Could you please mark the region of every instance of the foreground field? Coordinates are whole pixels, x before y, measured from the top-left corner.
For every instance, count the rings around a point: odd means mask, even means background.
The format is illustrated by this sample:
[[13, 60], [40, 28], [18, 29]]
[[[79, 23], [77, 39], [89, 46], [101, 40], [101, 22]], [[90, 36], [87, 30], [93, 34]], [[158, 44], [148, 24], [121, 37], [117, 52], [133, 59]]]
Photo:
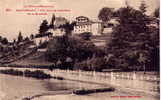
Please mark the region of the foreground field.
[[121, 90], [117, 90], [113, 92], [99, 93], [97, 93], [88, 95], [80, 96], [72, 94], [64, 95], [56, 95], [50, 96], [52, 95], [48, 96], [44, 96], [33, 99], [34, 100], [159, 100], [159, 95], [150, 95], [139, 92], [129, 91]]

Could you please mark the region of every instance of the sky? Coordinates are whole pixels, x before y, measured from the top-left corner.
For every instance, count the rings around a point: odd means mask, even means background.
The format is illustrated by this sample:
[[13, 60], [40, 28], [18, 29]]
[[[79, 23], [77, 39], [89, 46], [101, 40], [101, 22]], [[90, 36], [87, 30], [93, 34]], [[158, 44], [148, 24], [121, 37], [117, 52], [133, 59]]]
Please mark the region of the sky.
[[[12, 40], [18, 36], [19, 31], [21, 31], [24, 36], [29, 36], [30, 34], [34, 34], [38, 33], [39, 26], [42, 21], [42, 20], [47, 19], [49, 23], [53, 13], [53, 12], [48, 13], [48, 15], [27, 15], [26, 12], [17, 12], [14, 10], [19, 9], [24, 9], [24, 5], [51, 5], [55, 7], [53, 8], [47, 8], [50, 9], [68, 9], [71, 11], [69, 12], [58, 12], [54, 14], [58, 17], [60, 16], [65, 17], [70, 20], [72, 20], [76, 17], [80, 16], [86, 16], [90, 18], [91, 19], [96, 20], [99, 12], [101, 8], [106, 7], [118, 9], [118, 8], [126, 6], [125, 5], [125, 0], [0, 0], [0, 36], [2, 36], [6, 37], [10, 40]], [[159, 0], [144, 0], [147, 6], [147, 14], [152, 14], [153, 10], [159, 7]], [[134, 7], [136, 10], [140, 6], [140, 2], [143, 0], [128, 0], [130, 6]], [[8, 8], [12, 9], [12, 11], [10, 12], [6, 12], [5, 9]]]

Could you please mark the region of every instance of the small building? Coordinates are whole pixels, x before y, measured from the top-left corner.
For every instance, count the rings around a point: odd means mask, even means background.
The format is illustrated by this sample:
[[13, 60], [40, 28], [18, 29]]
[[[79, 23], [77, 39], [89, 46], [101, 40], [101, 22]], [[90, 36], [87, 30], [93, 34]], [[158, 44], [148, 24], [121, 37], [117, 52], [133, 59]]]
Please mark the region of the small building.
[[34, 37], [34, 42], [36, 46], [38, 46], [43, 43], [49, 41], [52, 36], [52, 33], [47, 32], [49, 33], [40, 34], [36, 34], [35, 39]]
[[80, 34], [86, 32], [91, 32], [93, 36], [94, 35], [101, 35], [101, 22], [96, 21], [92, 21], [88, 19], [90, 18], [84, 16], [80, 16], [76, 18], [76, 26], [75, 24], [73, 34]]
[[56, 28], [54, 29], [49, 29], [48, 32], [53, 33], [51, 34], [55, 37], [56, 36], [63, 36], [65, 34], [65, 30], [62, 28]]

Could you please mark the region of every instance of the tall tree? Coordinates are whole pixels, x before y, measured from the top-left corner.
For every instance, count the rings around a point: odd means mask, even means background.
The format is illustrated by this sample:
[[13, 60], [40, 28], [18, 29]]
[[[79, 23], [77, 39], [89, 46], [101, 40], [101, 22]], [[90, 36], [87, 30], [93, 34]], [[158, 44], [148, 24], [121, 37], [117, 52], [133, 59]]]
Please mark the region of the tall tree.
[[54, 13], [52, 16], [52, 17], [49, 27], [52, 28], [54, 28], [54, 23], [56, 18]]
[[159, 13], [160, 9], [158, 7], [156, 10], [155, 8], [154, 15], [156, 18], [159, 18], [160, 12]]
[[101, 19], [102, 23], [101, 25], [102, 25], [101, 29], [101, 33], [103, 33], [104, 29], [104, 27], [107, 21], [109, 21], [113, 14], [113, 9], [106, 7], [102, 8], [99, 12], [98, 17], [100, 21]]
[[30, 36], [31, 41], [33, 38], [34, 40], [34, 35], [32, 33]]
[[119, 15], [120, 20], [120, 25], [117, 26], [112, 34], [112, 40], [108, 49], [107, 50], [108, 54], [109, 52], [111, 53], [115, 56], [115, 60], [117, 64], [117, 66], [119, 66], [123, 68], [126, 67], [128, 67], [137, 68], [133, 66], [141, 66], [142, 69], [145, 68], [145, 64], [148, 65], [148, 64], [151, 60], [151, 56], [150, 58], [152, 47], [153, 49], [151, 42], [152, 43], [150, 38], [153, 33], [154, 35], [154, 32], [149, 32], [149, 28], [147, 26], [147, 16], [146, 18], [142, 11], [133, 9], [132, 7], [128, 6], [129, 7], [121, 8], [117, 11], [117, 15]]
[[16, 39], [13, 39], [13, 44], [17, 43], [16, 42]]
[[43, 21], [40, 26], [39, 33], [42, 34], [48, 31], [49, 27], [48, 25], [48, 21], [47, 20], [43, 20]]
[[104, 22], [106, 22], [111, 18], [113, 11], [111, 8], [105, 7], [103, 8], [99, 11], [98, 18]]
[[147, 10], [145, 9], [147, 8], [146, 4], [144, 0], [142, 0], [141, 4], [139, 8], [142, 13], [145, 14]]
[[70, 36], [72, 34], [72, 30], [73, 30], [76, 23], [75, 21], [71, 22], [72, 23], [67, 22], [66, 24], [62, 25], [61, 24], [59, 28], [61, 28], [65, 29], [65, 34], [66, 36]]
[[18, 37], [18, 43], [23, 41], [23, 37], [21, 32], [20, 30]]
[[1, 43], [6, 45], [7, 43], [8, 45], [8, 39], [7, 38], [3, 38], [1, 42]]

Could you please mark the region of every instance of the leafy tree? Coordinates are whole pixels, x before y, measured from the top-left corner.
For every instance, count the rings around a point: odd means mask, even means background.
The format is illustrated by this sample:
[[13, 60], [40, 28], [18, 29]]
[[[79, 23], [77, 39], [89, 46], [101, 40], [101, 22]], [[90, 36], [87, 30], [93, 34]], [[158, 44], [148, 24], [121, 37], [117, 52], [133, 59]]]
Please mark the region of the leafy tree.
[[112, 18], [113, 13], [113, 9], [106, 7], [102, 8], [99, 12], [98, 16], [99, 20], [100, 20], [104, 23], [100, 24], [102, 25], [101, 32], [101, 34], [104, 30], [104, 26], [109, 19], [110, 21], [111, 16]]
[[105, 7], [101, 9], [98, 15], [98, 18], [104, 22], [107, 22], [112, 16], [113, 10], [111, 8]]
[[154, 15], [156, 18], [159, 18], [159, 13], [160, 15], [159, 10], [159, 8], [157, 8], [156, 10], [155, 8]]
[[29, 37], [25, 37], [27, 38], [24, 38], [24, 41], [30, 41]]
[[68, 37], [64, 36], [62, 37], [55, 38], [49, 42], [48, 48], [46, 54], [46, 56], [49, 61], [54, 61], [52, 62], [56, 61], [61, 60], [61, 62], [65, 62], [65, 60], [68, 56], [69, 57], [74, 61], [82, 61], [88, 59], [86, 58], [91, 58], [95, 52], [96, 48], [93, 43], [88, 41], [88, 42], [83, 40], [83, 39], [78, 38], [69, 36]]
[[86, 40], [90, 40], [90, 39], [92, 35], [92, 33], [90, 32], [83, 32], [85, 33], [81, 33], [79, 36], [83, 39]]
[[32, 33], [30, 36], [31, 41], [33, 38], [34, 40], [34, 35]]
[[139, 8], [142, 13], [145, 14], [147, 6], [146, 5], [144, 0], [141, 2], [141, 4]]
[[42, 34], [48, 31], [49, 27], [48, 25], [48, 21], [47, 20], [43, 20], [43, 21], [40, 26], [39, 33]]
[[58, 26], [60, 27], [58, 28], [64, 28], [65, 30], [65, 34], [66, 36], [70, 36], [72, 34], [72, 30], [74, 30], [74, 27], [76, 23], [75, 21], [71, 22], [72, 23], [67, 22], [66, 24]]
[[7, 43], [8, 45], [8, 39], [7, 38], [3, 38], [1, 42], [1, 43], [6, 45]]
[[14, 45], [16, 43], [16, 39], [14, 39], [13, 42]]
[[21, 32], [20, 30], [18, 37], [18, 43], [23, 41], [23, 37]]
[[89, 52], [92, 52], [94, 48], [94, 45], [90, 42], [85, 42], [84, 40], [75, 38], [74, 37], [70, 37], [62, 36], [64, 37], [59, 37], [52, 40], [50, 42], [48, 46], [48, 51], [47, 54], [48, 52], [50, 57], [50, 53], [52, 57], [50, 58], [54, 60], [57, 59], [65, 59], [62, 57], [68, 57], [66, 56], [73, 58], [77, 58], [81, 60], [86, 58], [90, 56], [88, 55], [93, 55]]
[[[112, 40], [110, 44], [107, 49], [107, 52], [114, 55], [114, 61], [117, 62], [117, 66], [124, 69], [135, 69], [140, 66], [141, 70], [145, 69], [145, 66], [149, 65], [150, 62], [152, 62], [151, 56], [152, 50], [156, 48], [155, 46], [159, 44], [156, 43], [159, 43], [158, 40], [157, 36], [158, 32], [154, 32], [157, 30], [152, 30], [146, 25], [148, 25], [147, 18], [144, 14], [144, 13], [138, 10], [136, 10], [128, 6], [129, 7], [121, 8], [117, 11], [117, 15], [119, 15], [120, 21], [120, 25], [117, 26], [112, 34]], [[156, 40], [155, 45], [152, 41], [152, 36], [153, 38], [155, 37], [157, 41]]]
[[2, 36], [0, 36], [0, 41], [2, 41]]

